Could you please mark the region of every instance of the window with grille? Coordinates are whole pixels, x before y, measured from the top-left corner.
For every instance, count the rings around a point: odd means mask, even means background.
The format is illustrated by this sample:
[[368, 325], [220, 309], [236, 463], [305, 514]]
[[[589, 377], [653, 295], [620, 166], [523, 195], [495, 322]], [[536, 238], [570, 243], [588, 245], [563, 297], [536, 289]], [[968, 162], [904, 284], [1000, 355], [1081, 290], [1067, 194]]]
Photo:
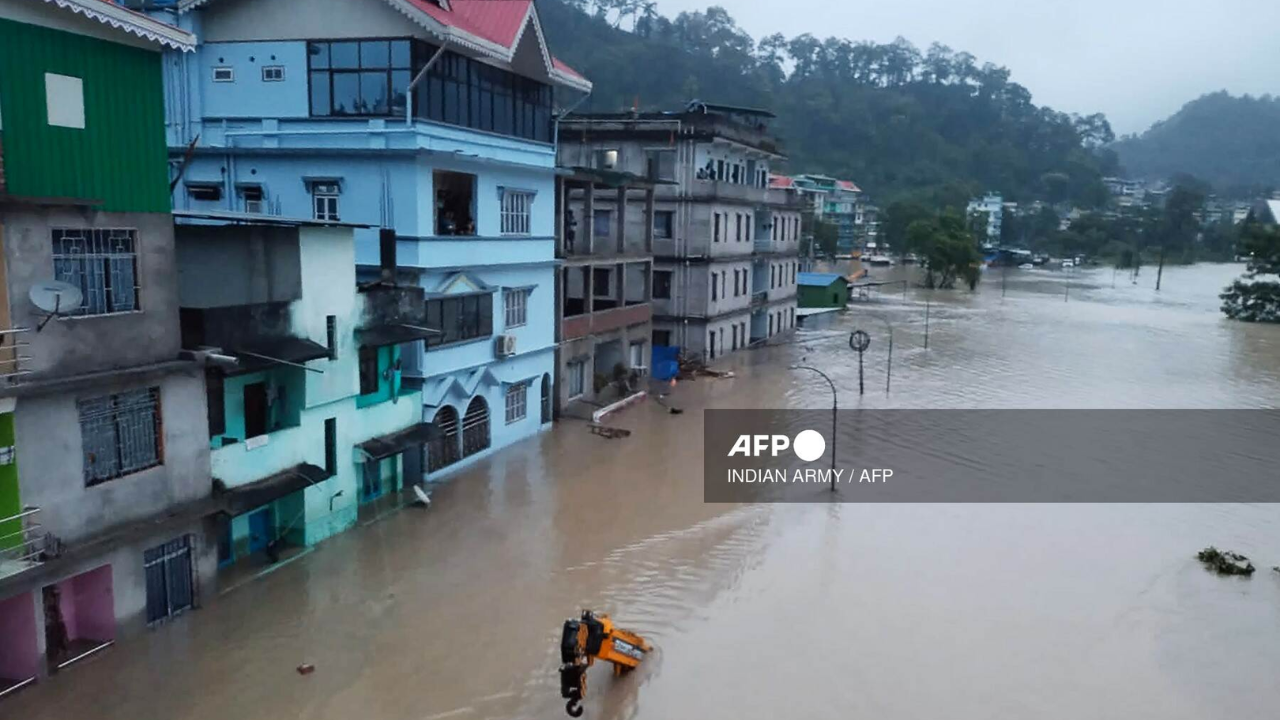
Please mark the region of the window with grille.
[[53, 257], [55, 278], [78, 287], [84, 298], [79, 308], [65, 308], [64, 314], [84, 316], [136, 311], [140, 309], [139, 288], [137, 273], [136, 231], [128, 229], [54, 229], [53, 234]]
[[506, 235], [529, 235], [531, 231], [531, 210], [534, 194], [530, 192], [504, 189], [501, 198], [501, 234]]
[[314, 219], [328, 221], [339, 221], [339, 189], [338, 183], [314, 183], [312, 186], [313, 208]]
[[506, 423], [511, 424], [524, 419], [527, 414], [527, 384], [523, 384], [513, 385], [508, 388], [506, 395]]
[[505, 326], [511, 328], [522, 326], [527, 323], [527, 303], [529, 290], [509, 290], [504, 293]]
[[462, 427], [463, 457], [468, 457], [488, 449], [491, 441], [490, 432], [489, 409], [484, 397], [476, 396], [471, 401], [463, 418]]
[[262, 78], [263, 82], [283, 82], [285, 79], [285, 70], [284, 66], [275, 65], [273, 66], [262, 66]]
[[78, 401], [78, 406], [84, 462], [83, 474], [86, 486], [92, 486], [162, 464], [161, 421], [159, 399], [159, 388], [147, 388], [134, 391]]

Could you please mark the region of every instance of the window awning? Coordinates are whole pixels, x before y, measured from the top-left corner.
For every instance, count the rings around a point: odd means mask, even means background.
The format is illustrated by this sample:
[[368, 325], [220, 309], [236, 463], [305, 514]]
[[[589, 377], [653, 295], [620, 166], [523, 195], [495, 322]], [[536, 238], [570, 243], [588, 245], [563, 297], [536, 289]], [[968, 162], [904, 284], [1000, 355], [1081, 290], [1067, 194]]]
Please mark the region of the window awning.
[[329, 348], [312, 341], [291, 336], [282, 336], [276, 338], [262, 339], [229, 349], [240, 361], [238, 366], [228, 371], [227, 375], [240, 375], [258, 371], [282, 364], [300, 364], [313, 360], [329, 358]]
[[400, 431], [371, 439], [357, 446], [369, 461], [377, 461], [392, 457], [426, 443], [430, 439], [432, 424], [423, 422]]
[[386, 324], [359, 329], [356, 334], [359, 345], [367, 347], [382, 347], [407, 343], [427, 339], [443, 333], [423, 327], [400, 324]]
[[326, 480], [329, 476], [324, 469], [314, 465], [303, 463], [248, 484], [228, 489], [221, 489], [219, 493], [223, 509], [228, 515], [236, 516]]

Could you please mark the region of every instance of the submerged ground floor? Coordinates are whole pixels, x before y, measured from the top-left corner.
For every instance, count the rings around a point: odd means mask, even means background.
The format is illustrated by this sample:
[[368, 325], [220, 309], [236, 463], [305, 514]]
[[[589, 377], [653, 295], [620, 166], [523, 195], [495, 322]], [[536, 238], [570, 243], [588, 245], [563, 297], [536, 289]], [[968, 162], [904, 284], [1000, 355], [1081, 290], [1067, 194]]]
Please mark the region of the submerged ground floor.
[[[1270, 565], [1280, 561], [1280, 513], [1266, 505], [715, 505], [702, 502], [702, 408], [830, 407], [830, 391], [820, 377], [787, 370], [801, 358], [831, 374], [843, 407], [1026, 407], [1031, 399], [987, 379], [992, 367], [1004, 367], [1040, 406], [1270, 407], [1280, 403], [1279, 329], [1222, 322], [1216, 312], [1217, 277], [1202, 298], [1185, 294], [1197, 278], [1174, 271], [1159, 299], [1101, 279], [1063, 303], [1061, 284], [1036, 291], [933, 294], [930, 349], [923, 350], [924, 302], [851, 311], [811, 342], [741, 353], [716, 366], [736, 377], [681, 382], [663, 402], [685, 413], [648, 401], [609, 419], [634, 433], [622, 441], [596, 437], [582, 422], [567, 421], [477, 460], [432, 488], [432, 507], [380, 515], [155, 631], [127, 639], [67, 669], [65, 676], [0, 701], [0, 714], [25, 720], [258, 717], [319, 719], [462, 720], [560, 717], [557, 640], [561, 622], [587, 608], [605, 611], [658, 647], [637, 673], [614, 681], [603, 666], [592, 670], [586, 716], [598, 720], [692, 718], [1023, 718], [1129, 717], [1168, 720], [1267, 717], [1280, 700], [1273, 678], [1280, 654], [1272, 632], [1280, 588], [1261, 573], [1251, 580], [1218, 577], [1200, 567], [1194, 551], [1218, 541]], [[871, 312], [893, 323], [893, 390], [857, 396], [857, 366], [843, 337], [820, 341], [861, 326], [874, 335], [865, 361], [868, 377], [883, 370], [888, 345]], [[830, 662], [813, 654], [834, 638], [857, 651]], [[1184, 379], [1192, 372], [1209, 384], [1189, 392]]]

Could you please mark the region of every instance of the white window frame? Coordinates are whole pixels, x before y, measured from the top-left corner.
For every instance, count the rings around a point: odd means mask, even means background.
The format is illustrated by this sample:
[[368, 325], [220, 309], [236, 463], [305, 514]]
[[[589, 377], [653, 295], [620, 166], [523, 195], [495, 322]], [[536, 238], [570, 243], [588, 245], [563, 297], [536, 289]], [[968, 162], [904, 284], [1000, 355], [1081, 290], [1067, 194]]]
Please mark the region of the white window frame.
[[[281, 65], [265, 65], [261, 67], [262, 79], [263, 82], [284, 82], [286, 78], [285, 71], [285, 66]], [[278, 70], [278, 76], [276, 72]]]
[[509, 289], [503, 292], [505, 328], [516, 328], [526, 325], [528, 321], [528, 298], [531, 290], [527, 289]]
[[228, 66], [215, 66], [211, 68], [212, 76], [212, 82], [219, 83], [233, 83], [235, 80], [235, 72], [234, 67]]
[[509, 188], [501, 188], [500, 211], [501, 234], [507, 236], [526, 236], [531, 235], [531, 210], [536, 194], [532, 191]]
[[[341, 190], [338, 182], [316, 182], [311, 184], [311, 192], [313, 204], [313, 219], [336, 222], [340, 221], [340, 202]], [[322, 200], [325, 205], [322, 209]]]
[[524, 420], [527, 416], [527, 404], [528, 384], [520, 383], [508, 387], [505, 396], [505, 420], [508, 425]]
[[[249, 184], [237, 186], [237, 194], [243, 207], [244, 213], [255, 214], [264, 214], [267, 202], [265, 189], [262, 185]], [[258, 200], [252, 200], [248, 198], [249, 193], [256, 190], [259, 195]]]

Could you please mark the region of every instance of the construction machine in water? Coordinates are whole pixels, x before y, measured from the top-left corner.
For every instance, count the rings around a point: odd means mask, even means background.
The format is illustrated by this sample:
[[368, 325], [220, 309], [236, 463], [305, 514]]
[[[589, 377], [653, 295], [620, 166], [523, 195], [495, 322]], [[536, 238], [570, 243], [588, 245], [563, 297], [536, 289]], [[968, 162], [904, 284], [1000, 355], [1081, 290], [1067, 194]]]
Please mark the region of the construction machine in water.
[[584, 610], [579, 620], [565, 620], [561, 644], [562, 664], [560, 668], [561, 690], [562, 697], [568, 700], [565, 711], [572, 717], [580, 717], [584, 711], [581, 704], [587, 693], [587, 670], [597, 659], [611, 663], [615, 677], [637, 667], [652, 648], [644, 638], [633, 632], [616, 627], [607, 614], [596, 614], [589, 610]]

